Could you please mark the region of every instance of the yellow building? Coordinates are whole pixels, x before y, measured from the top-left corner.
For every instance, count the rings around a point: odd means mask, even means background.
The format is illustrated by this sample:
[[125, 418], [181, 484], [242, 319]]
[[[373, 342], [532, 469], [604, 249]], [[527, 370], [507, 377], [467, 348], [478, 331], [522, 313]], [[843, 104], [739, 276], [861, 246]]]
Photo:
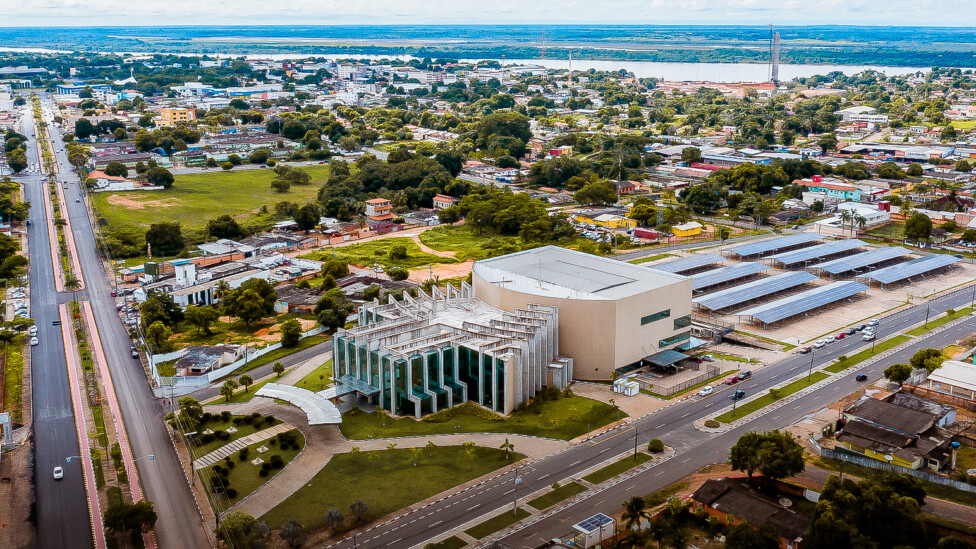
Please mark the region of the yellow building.
[[178, 124], [187, 124], [196, 120], [195, 111], [194, 109], [184, 108], [173, 108], [167, 107], [161, 109], [160, 125], [165, 126], [172, 126]]
[[673, 226], [671, 229], [672, 234], [679, 237], [683, 237], [696, 236], [702, 233], [703, 226], [697, 222], [689, 222], [682, 224]]
[[573, 216], [578, 223], [585, 223], [592, 224], [606, 228], [613, 229], [629, 229], [637, 226], [637, 221], [623, 216], [612, 214], [602, 214], [593, 216], [578, 213]]

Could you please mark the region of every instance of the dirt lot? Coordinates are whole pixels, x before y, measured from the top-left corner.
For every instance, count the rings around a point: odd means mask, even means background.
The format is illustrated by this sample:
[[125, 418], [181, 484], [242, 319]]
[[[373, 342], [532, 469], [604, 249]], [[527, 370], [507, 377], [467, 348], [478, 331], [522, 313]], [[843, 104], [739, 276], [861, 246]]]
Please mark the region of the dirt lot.
[[5, 452], [0, 465], [0, 512], [0, 547], [12, 549], [30, 548], [36, 546], [36, 532], [34, 526], [28, 520], [34, 493], [30, 480], [32, 473], [32, 456], [30, 443], [25, 444], [10, 452]]

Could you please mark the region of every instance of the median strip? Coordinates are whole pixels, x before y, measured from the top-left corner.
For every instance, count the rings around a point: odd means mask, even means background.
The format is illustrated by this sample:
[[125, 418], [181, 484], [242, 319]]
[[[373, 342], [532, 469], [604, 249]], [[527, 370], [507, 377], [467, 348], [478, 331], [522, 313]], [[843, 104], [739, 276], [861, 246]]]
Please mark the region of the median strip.
[[793, 382], [783, 387], [770, 389], [768, 393], [760, 397], [742, 404], [735, 407], [735, 411], [729, 411], [714, 418], [723, 423], [730, 423], [760, 409], [799, 391], [829, 377], [829, 375], [822, 372], [814, 372], [812, 375]]
[[520, 521], [530, 516], [531, 512], [519, 507], [515, 513], [509, 510], [493, 518], [479, 524], [466, 530], [465, 533], [474, 538], [479, 540]]
[[873, 357], [883, 352], [899, 345], [911, 339], [910, 337], [903, 335], [898, 335], [875, 345], [871, 348], [865, 350], [848, 357], [843, 357], [835, 363], [823, 369], [831, 373], [839, 373], [848, 368], [858, 363]]
[[591, 483], [597, 485], [653, 459], [653, 457], [643, 452], [639, 452], [635, 455], [629, 455], [622, 458], [618, 461], [582, 477], [586, 481]]
[[947, 314], [939, 318], [930, 321], [923, 325], [907, 331], [905, 333], [912, 336], [920, 336], [943, 325], [972, 313], [974, 309], [970, 307], [966, 307], [957, 311], [953, 311], [951, 314]]

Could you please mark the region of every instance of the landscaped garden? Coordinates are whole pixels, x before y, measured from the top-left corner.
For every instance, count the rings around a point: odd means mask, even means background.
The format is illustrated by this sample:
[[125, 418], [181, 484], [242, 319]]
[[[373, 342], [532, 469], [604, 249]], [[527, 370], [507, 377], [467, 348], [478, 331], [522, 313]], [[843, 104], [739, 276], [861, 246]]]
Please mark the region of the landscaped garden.
[[315, 392], [323, 390], [332, 384], [332, 370], [333, 360], [330, 359], [298, 381], [293, 385]]
[[411, 417], [393, 418], [386, 414], [369, 413], [354, 409], [344, 414], [340, 429], [347, 439], [385, 438], [460, 433], [499, 433], [520, 434], [565, 440], [570, 440], [628, 415], [610, 405], [591, 399], [574, 395], [543, 399], [541, 393], [532, 403], [514, 412], [506, 418], [491, 412], [473, 403], [467, 403], [427, 416], [420, 421]]
[[524, 456], [511, 452], [506, 460], [506, 451], [472, 446], [429, 446], [416, 449], [392, 449], [367, 452], [356, 451], [336, 455], [304, 486], [262, 517], [271, 527], [278, 528], [291, 519], [297, 521], [306, 529], [315, 529], [325, 525], [323, 517], [332, 509], [338, 510], [346, 519], [345, 524], [335, 526], [333, 530], [343, 531], [354, 525], [368, 522], [518, 461]]
[[271, 479], [300, 453], [305, 443], [303, 435], [296, 428], [268, 439], [248, 446], [218, 462], [197, 471], [203, 485], [213, 497], [220, 511], [225, 510], [249, 495]]
[[196, 430], [197, 434], [191, 438], [194, 444], [193, 454], [197, 457], [201, 457], [235, 440], [262, 430], [269, 428], [282, 422], [272, 416], [263, 416], [257, 413], [246, 416], [233, 416], [226, 410], [218, 414], [204, 412], [201, 417], [200, 423]]

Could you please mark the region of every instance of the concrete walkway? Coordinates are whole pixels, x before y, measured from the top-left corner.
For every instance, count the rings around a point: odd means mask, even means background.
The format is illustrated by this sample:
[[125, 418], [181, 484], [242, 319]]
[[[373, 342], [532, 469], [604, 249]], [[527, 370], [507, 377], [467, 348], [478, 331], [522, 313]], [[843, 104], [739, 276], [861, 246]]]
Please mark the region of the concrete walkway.
[[249, 446], [296, 428], [288, 422], [282, 423], [237, 439], [197, 459], [194, 463], [194, 468], [198, 470], [213, 464]]
[[350, 452], [354, 446], [363, 452], [386, 449], [388, 444], [395, 443], [399, 449], [425, 446], [430, 440], [439, 446], [460, 445], [467, 442], [474, 442], [479, 446], [490, 448], [499, 448], [506, 438], [515, 446], [515, 451], [533, 459], [547, 456], [570, 447], [570, 442], [519, 435], [505, 434], [480, 434], [466, 433], [409, 437], [391, 439], [345, 440], [336, 425], [309, 426], [304, 414], [296, 407], [278, 404], [266, 399], [255, 399], [243, 404], [214, 405], [207, 408], [227, 410], [236, 415], [257, 412], [274, 415], [296, 426], [305, 434], [306, 445], [302, 452], [274, 477], [234, 506], [230, 511], [242, 511], [256, 517], [263, 515], [308, 483], [330, 460], [333, 455]]

